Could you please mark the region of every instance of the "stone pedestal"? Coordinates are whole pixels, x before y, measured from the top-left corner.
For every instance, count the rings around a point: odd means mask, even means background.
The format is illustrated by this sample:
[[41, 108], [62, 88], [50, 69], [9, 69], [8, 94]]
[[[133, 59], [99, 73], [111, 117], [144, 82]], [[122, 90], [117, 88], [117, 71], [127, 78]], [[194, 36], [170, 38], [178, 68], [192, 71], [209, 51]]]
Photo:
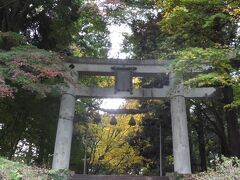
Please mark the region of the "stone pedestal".
[[188, 133], [187, 122], [186, 107], [184, 93], [184, 89], [183, 82], [176, 82], [176, 80], [172, 74], [170, 81], [171, 86], [172, 90], [171, 99], [171, 108], [172, 130], [173, 146], [174, 162], [174, 171], [178, 173], [185, 174], [190, 174], [191, 172], [190, 155], [189, 142]]

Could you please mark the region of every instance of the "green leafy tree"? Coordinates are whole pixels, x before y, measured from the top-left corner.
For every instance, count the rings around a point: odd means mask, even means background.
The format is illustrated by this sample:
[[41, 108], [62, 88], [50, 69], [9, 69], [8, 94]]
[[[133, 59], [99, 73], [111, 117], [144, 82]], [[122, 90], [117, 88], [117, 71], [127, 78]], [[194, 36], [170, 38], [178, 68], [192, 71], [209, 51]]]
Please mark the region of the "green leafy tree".
[[0, 4], [0, 66], [0, 77], [1, 117], [1, 127], [0, 131], [1, 137], [0, 154], [12, 158], [20, 159], [28, 163], [35, 163], [41, 166], [46, 166], [50, 167], [52, 157], [56, 131], [59, 106], [60, 85], [64, 85], [64, 79], [68, 79], [62, 57], [53, 51], [59, 51], [61, 55], [91, 56], [100, 57], [106, 57], [109, 44], [107, 37], [108, 32], [106, 27], [106, 23], [97, 6], [93, 3], [82, 1], [28, 1], [16, 0], [14, 1], [1, 1]]
[[[239, 156], [239, 132], [238, 113], [239, 109], [238, 105], [238, 87], [239, 55], [233, 58], [229, 55], [238, 50], [239, 42], [239, 34], [237, 33], [239, 26], [239, 3], [236, 1], [214, 1], [200, 0], [196, 1], [190, 0], [185, 0], [177, 1], [173, 0], [169, 1], [159, 0], [149, 4], [145, 3], [143, 7], [140, 3], [131, 1], [129, 8], [136, 6], [142, 11], [149, 8], [152, 9], [152, 15], [146, 16], [135, 11], [135, 17], [139, 18], [138, 20], [128, 19], [128, 23], [132, 29], [133, 34], [127, 37], [125, 44], [125, 50], [133, 55], [133, 57], [144, 58], [176, 59], [173, 65], [175, 70], [179, 75], [186, 72], [189, 76], [184, 76], [186, 85], [198, 87], [219, 87], [223, 94], [223, 98], [218, 100], [201, 101], [191, 100], [188, 109], [190, 110], [189, 116], [190, 134], [192, 162], [193, 166], [193, 170], [199, 170], [199, 165], [196, 159], [201, 159], [201, 170], [207, 169], [204, 160], [208, 161], [212, 158], [209, 153]], [[204, 71], [204, 73], [198, 74], [189, 74], [189, 70], [194, 68]], [[210, 139], [217, 146], [211, 146], [206, 139]], [[205, 71], [207, 66], [212, 66], [211, 72]], [[202, 132], [199, 130], [203, 127], [210, 127]], [[207, 119], [205, 124], [200, 123], [201, 119]], [[196, 105], [199, 107], [193, 111], [191, 109]], [[198, 142], [199, 148], [195, 146], [194, 142]], [[213, 133], [218, 136], [213, 139]], [[207, 160], [203, 156], [209, 156]], [[153, 13], [156, 8], [159, 10]]]

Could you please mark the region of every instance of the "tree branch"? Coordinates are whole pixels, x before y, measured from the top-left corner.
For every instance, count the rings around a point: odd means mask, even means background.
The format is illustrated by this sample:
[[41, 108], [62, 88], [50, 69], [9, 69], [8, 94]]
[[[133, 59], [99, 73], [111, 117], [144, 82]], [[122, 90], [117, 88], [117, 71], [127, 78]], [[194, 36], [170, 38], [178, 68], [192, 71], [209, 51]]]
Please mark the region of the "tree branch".
[[0, 9], [4, 8], [13, 3], [17, 1], [18, 0], [13, 0], [4, 5], [0, 7]]

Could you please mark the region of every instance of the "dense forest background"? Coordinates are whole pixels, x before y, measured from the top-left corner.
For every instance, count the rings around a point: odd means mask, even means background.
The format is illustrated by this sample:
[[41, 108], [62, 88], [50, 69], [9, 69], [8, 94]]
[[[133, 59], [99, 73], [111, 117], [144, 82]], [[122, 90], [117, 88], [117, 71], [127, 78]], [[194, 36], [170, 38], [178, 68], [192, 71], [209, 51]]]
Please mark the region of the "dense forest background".
[[[123, 50], [132, 58], [147, 59], [173, 59], [172, 66], [177, 74], [189, 74], [184, 77], [186, 86], [197, 87], [218, 87], [219, 91], [217, 98], [205, 99], [187, 99], [187, 108], [192, 168], [193, 172], [205, 171], [209, 167], [213, 167], [222, 159], [222, 155], [229, 157], [240, 157], [240, 113], [239, 109], [240, 101], [239, 71], [240, 63], [240, 52], [239, 48], [240, 34], [240, 4], [238, 0], [142, 0], [138, 1], [128, 0], [107, 0], [99, 2], [80, 0], [0, 0], [0, 156], [22, 161], [28, 164], [44, 167], [51, 167], [61, 93], [61, 87], [67, 77], [62, 55], [68, 55], [72, 56], [106, 58], [111, 45], [110, 43], [108, 26], [114, 24], [126, 24], [131, 28], [132, 34], [125, 34]], [[82, 99], [77, 102], [70, 169], [82, 174], [84, 157], [86, 153], [87, 165], [87, 174], [132, 174], [159, 175], [159, 156], [160, 152], [159, 143], [160, 123], [162, 128], [162, 161], [164, 173], [173, 171], [173, 162], [170, 106], [168, 100], [126, 101], [121, 108], [143, 110], [138, 114], [128, 111], [124, 114], [113, 111], [99, 115], [101, 100], [95, 99]], [[105, 78], [85, 78], [85, 83], [103, 86], [112, 84], [112, 80]], [[158, 79], [148, 78], [138, 79], [138, 84], [145, 87], [153, 87], [162, 82]], [[188, 70], [194, 67], [204, 70], [206, 64], [212, 67], [212, 71], [204, 71], [198, 74], [192, 74]], [[118, 123], [108, 123], [114, 112]], [[129, 124], [130, 117], [134, 117], [135, 121]]]

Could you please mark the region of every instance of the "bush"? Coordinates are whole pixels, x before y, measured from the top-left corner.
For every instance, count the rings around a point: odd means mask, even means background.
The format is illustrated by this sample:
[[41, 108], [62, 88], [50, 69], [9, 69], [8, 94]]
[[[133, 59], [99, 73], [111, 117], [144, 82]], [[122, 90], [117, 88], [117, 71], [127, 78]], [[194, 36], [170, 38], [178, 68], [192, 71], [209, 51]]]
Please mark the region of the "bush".
[[70, 171], [65, 169], [66, 170], [60, 170], [56, 171], [54, 170], [50, 170], [34, 167], [28, 166], [21, 163], [17, 162], [10, 161], [0, 157], [0, 180], [68, 180], [70, 175]]
[[24, 36], [21, 35], [17, 33], [13, 32], [0, 32], [0, 49], [9, 51], [12, 47], [14, 47], [26, 44], [26, 40], [25, 40]]
[[239, 159], [235, 157], [228, 158], [223, 156], [220, 157], [222, 158], [218, 158], [211, 162], [212, 164], [212, 168], [209, 168], [207, 172], [205, 172], [194, 175], [192, 176], [196, 179], [203, 180], [214, 180], [212, 179], [221, 180], [228, 180], [239, 179], [240, 177], [240, 159]]

